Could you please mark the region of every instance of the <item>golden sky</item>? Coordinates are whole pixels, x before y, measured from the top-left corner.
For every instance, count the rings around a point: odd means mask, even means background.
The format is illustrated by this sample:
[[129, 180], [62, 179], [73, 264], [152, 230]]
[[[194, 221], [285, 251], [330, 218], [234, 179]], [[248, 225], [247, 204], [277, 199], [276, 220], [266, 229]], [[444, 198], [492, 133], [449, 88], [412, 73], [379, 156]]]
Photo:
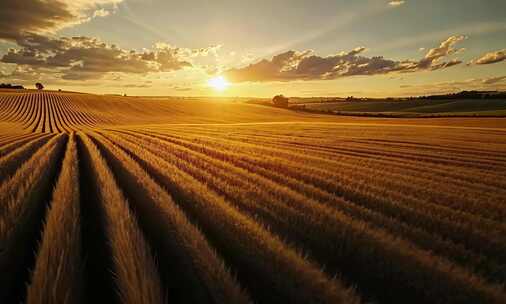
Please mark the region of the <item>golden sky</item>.
[[402, 96], [452, 92], [467, 89], [492, 90], [506, 90], [506, 2], [502, 0], [477, 1], [473, 0], [407, 0], [403, 1], [371, 0], [346, 1], [342, 0], [214, 1], [195, 0], [179, 1], [147, 0], [2, 0], [0, 6], [0, 82], [20, 83], [28, 87], [41, 80], [49, 89], [61, 89], [100, 93], [126, 93], [130, 95], [227, 96], [269, 97], [280, 93], [290, 96]]

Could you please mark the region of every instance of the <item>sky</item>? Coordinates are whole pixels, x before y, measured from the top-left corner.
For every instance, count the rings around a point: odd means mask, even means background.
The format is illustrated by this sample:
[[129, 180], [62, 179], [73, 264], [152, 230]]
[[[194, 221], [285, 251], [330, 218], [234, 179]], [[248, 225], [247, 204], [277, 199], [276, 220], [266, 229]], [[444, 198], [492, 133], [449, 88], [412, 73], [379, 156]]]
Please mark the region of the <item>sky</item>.
[[193, 96], [236, 96], [269, 97], [277, 94], [306, 97], [319, 96], [357, 96], [366, 97], [405, 96], [446, 93], [462, 90], [506, 90], [506, 0], [407, 0], [403, 1], [377, 0], [279, 0], [275, 1], [207, 0], [166, 1], [162, 0], [1, 0], [0, 5], [0, 82], [14, 83], [32, 87], [35, 82], [42, 82], [48, 88], [107, 94]]

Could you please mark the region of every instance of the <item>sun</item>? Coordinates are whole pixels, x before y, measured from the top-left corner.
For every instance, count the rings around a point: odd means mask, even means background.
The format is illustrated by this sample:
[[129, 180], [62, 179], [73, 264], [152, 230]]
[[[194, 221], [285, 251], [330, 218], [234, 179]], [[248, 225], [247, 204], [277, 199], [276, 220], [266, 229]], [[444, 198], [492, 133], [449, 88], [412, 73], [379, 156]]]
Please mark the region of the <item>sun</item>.
[[215, 90], [220, 92], [225, 90], [229, 87], [230, 83], [222, 76], [218, 76], [208, 80], [208, 85], [214, 89]]

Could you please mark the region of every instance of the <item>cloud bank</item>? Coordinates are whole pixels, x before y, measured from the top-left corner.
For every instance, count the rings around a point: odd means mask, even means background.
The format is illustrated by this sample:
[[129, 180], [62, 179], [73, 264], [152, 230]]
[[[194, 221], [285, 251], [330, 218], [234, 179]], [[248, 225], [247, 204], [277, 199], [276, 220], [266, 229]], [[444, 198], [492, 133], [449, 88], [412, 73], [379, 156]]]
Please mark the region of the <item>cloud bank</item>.
[[2, 77], [10, 77], [18, 79], [22, 71], [33, 78], [44, 74], [67, 80], [77, 80], [98, 79], [110, 72], [140, 74], [175, 71], [192, 66], [192, 58], [214, 54], [220, 46], [214, 46], [197, 49], [178, 48], [164, 43], [158, 43], [150, 49], [136, 50], [125, 50], [113, 44], [109, 44], [93, 37], [55, 37], [54, 33], [64, 28], [89, 21], [93, 18], [107, 17], [122, 0], [1, 0], [0, 5], [0, 40], [14, 42], [19, 47], [9, 49], [6, 54], [0, 57], [0, 63], [15, 64], [17, 68], [10, 74], [3, 73]]
[[258, 82], [304, 80], [327, 80], [360, 75], [379, 75], [393, 73], [407, 73], [428, 70], [432, 71], [443, 69], [460, 64], [462, 61], [454, 59], [444, 60], [449, 56], [462, 52], [464, 49], [456, 49], [455, 45], [465, 39], [465, 36], [451, 36], [437, 47], [429, 50], [421, 60], [407, 60], [399, 61], [385, 58], [381, 56], [367, 57], [361, 54], [367, 49], [363, 47], [356, 48], [348, 52], [342, 52], [338, 54], [324, 57], [314, 55], [312, 51], [299, 52], [291, 50], [275, 56], [270, 60], [265, 59], [242, 68], [231, 69], [225, 72], [226, 77], [233, 82], [244, 82], [249, 81]]
[[31, 68], [40, 72], [50, 71], [61, 75], [61, 79], [75, 80], [97, 79], [110, 72], [143, 74], [153, 72], [167, 72], [179, 70], [191, 66], [191, 58], [198, 56], [205, 56], [216, 50], [216, 46], [198, 49], [189, 49], [173, 47], [167, 44], [158, 43], [151, 49], [145, 49], [141, 51], [121, 49], [115, 45], [109, 45], [96, 38], [84, 37], [71, 37], [51, 38], [36, 34], [27, 34], [17, 42], [20, 48], [12, 48], [1, 58], [0, 62], [14, 64]]

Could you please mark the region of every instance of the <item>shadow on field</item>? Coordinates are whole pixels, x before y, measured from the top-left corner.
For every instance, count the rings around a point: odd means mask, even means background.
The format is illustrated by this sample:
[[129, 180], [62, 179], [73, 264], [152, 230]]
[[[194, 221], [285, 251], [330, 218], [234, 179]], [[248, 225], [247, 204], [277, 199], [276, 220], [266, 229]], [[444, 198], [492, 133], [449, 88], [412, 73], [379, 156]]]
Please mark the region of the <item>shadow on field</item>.
[[82, 243], [84, 262], [85, 284], [84, 293], [87, 297], [85, 303], [120, 303], [119, 299], [115, 292], [116, 288], [114, 281], [112, 254], [106, 236], [104, 220], [104, 215], [102, 211], [101, 202], [98, 197], [97, 188], [100, 184], [93, 180], [91, 172], [91, 158], [80, 137], [76, 137], [79, 157], [79, 169], [81, 176], [81, 184], [80, 199], [81, 203]]

